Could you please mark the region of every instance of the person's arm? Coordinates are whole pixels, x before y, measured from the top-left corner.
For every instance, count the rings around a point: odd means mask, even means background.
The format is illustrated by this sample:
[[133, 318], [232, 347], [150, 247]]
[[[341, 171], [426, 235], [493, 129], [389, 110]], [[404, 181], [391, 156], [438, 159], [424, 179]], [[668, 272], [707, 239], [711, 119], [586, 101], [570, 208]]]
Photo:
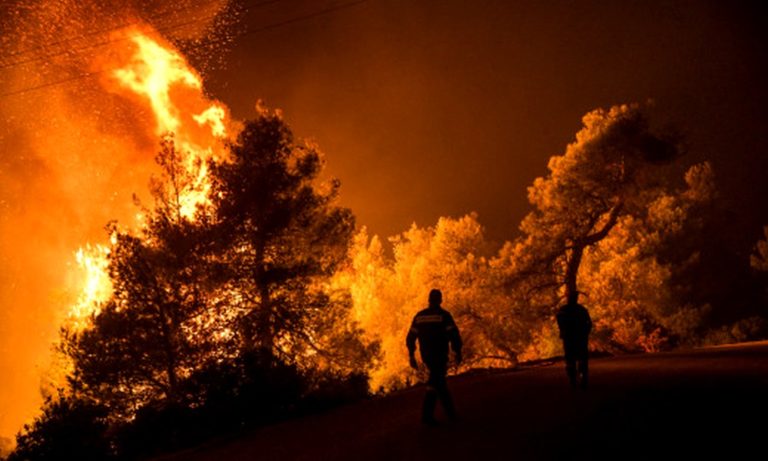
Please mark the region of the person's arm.
[[559, 336], [562, 340], [564, 337], [564, 332], [565, 330], [564, 325], [565, 321], [561, 312], [559, 310], [556, 314], [556, 320], [558, 327], [559, 332]]
[[463, 358], [462, 355], [462, 348], [463, 344], [459, 330], [455, 322], [450, 313], [446, 313], [445, 320], [445, 327], [451, 347], [454, 352], [457, 363], [461, 363]]
[[415, 358], [416, 341], [418, 336], [418, 331], [415, 320], [415, 317], [412, 322], [411, 327], [406, 337], [406, 345], [408, 350], [409, 356], [409, 363], [412, 368], [418, 369], [418, 365]]

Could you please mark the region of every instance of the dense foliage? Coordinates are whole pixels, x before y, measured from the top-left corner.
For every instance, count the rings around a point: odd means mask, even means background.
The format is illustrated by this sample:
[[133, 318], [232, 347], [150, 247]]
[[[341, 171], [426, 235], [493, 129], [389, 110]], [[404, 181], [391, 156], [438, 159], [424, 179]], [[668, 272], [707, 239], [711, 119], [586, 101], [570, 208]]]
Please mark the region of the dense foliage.
[[[611, 353], [653, 351], [703, 342], [724, 342], [757, 337], [765, 330], [759, 318], [742, 318], [733, 323], [718, 323], [716, 316], [730, 306], [712, 304], [714, 294], [705, 287], [717, 281], [718, 293], [733, 297], [736, 286], [727, 286], [712, 275], [739, 269], [739, 261], [722, 266], [722, 260], [712, 256], [712, 202], [717, 198], [713, 170], [708, 162], [682, 168], [679, 161], [683, 153], [677, 139], [654, 130], [642, 106], [632, 105], [590, 112], [583, 118], [584, 126], [563, 154], [549, 159], [549, 175], [536, 179], [527, 192], [533, 209], [520, 224], [521, 236], [496, 249], [486, 240], [476, 215], [440, 219], [434, 227], [414, 227], [390, 240], [394, 253], [389, 257], [380, 239], [363, 231], [356, 237], [349, 267], [337, 277], [338, 283], [349, 288], [355, 301], [355, 316], [371, 340], [381, 340], [383, 364], [372, 373], [373, 386], [387, 388], [399, 387], [415, 379], [402, 350], [402, 338], [414, 313], [424, 307], [430, 287], [440, 287], [466, 341], [464, 367], [514, 365], [521, 361], [552, 357], [563, 353], [552, 315], [569, 291], [579, 291], [595, 322], [591, 348]], [[759, 266], [759, 253], [753, 260]]]
[[[46, 403], [45, 413], [19, 437], [14, 459], [91, 459], [76, 447], [80, 446], [106, 457], [133, 458], [198, 442], [200, 438], [286, 417], [293, 414], [367, 395], [366, 373], [376, 356], [376, 344], [362, 342], [359, 327], [350, 319], [351, 297], [330, 287], [330, 276], [346, 257], [354, 227], [351, 211], [334, 205], [339, 183], [321, 184], [322, 158], [315, 146], [296, 143], [281, 116], [264, 111], [246, 125], [228, 149], [229, 157], [203, 165], [185, 165], [170, 136], [163, 141], [157, 160], [163, 175], [153, 181], [154, 207], [143, 210], [146, 221], [139, 231], [122, 230], [117, 223], [110, 223], [109, 274], [114, 291], [85, 329], [63, 329], [61, 350], [71, 361], [68, 391]], [[200, 192], [199, 174], [205, 169], [210, 173], [210, 201], [199, 205], [194, 216], [184, 215], [185, 199]]]

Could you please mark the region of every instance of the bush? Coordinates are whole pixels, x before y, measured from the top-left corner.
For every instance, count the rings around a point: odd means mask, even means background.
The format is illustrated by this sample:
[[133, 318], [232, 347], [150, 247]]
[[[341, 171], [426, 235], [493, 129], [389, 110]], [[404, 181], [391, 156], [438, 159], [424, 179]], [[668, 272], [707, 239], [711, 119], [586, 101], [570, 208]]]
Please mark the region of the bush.
[[6, 460], [10, 461], [34, 460], [36, 461], [77, 459], [82, 461], [113, 459], [114, 455], [107, 437], [106, 409], [83, 400], [71, 397], [65, 397], [60, 395], [57, 399], [49, 398], [45, 401], [43, 414], [35, 420], [32, 425], [26, 425], [23, 431], [17, 435], [17, 447]]

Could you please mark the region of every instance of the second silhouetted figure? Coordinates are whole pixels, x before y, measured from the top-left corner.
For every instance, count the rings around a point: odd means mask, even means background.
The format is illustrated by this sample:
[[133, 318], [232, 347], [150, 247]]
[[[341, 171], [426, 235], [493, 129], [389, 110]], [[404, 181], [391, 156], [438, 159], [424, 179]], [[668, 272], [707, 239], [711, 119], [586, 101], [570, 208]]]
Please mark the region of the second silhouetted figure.
[[429, 370], [426, 393], [422, 409], [422, 421], [426, 424], [435, 425], [434, 412], [437, 400], [441, 401], [446, 414], [450, 418], [455, 417], [455, 410], [451, 396], [448, 390], [446, 378], [448, 367], [449, 342], [455, 354], [457, 364], [462, 361], [462, 342], [459, 331], [450, 313], [441, 308], [442, 294], [440, 290], [432, 289], [429, 295], [429, 307], [417, 313], [413, 320], [406, 339], [406, 344], [409, 352], [410, 364], [414, 369], [418, 368], [415, 357], [416, 343], [417, 339], [422, 360]]
[[588, 381], [588, 339], [592, 326], [591, 318], [586, 308], [578, 303], [578, 291], [569, 292], [567, 304], [559, 308], [556, 317], [564, 349], [566, 370], [571, 386], [575, 388], [579, 385], [579, 374], [581, 379], [580, 384], [582, 388], [586, 388]]

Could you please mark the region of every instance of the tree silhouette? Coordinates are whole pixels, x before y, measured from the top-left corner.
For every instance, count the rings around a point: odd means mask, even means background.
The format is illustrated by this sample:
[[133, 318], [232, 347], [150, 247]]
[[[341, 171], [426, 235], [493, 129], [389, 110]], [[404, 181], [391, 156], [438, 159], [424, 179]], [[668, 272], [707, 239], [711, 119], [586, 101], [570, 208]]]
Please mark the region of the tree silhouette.
[[108, 428], [107, 419], [108, 412], [105, 408], [81, 399], [59, 395], [58, 398], [47, 398], [43, 412], [32, 425], [25, 425], [25, 431], [17, 436], [17, 445], [13, 452], [8, 456], [7, 461], [17, 461], [32, 460], [49, 461], [71, 459], [75, 456], [79, 459], [90, 461], [113, 459], [113, 451], [105, 434]]
[[366, 362], [366, 354], [358, 340], [353, 340], [355, 327], [348, 323], [340, 336], [327, 334], [344, 324], [350, 308], [349, 297], [335, 295], [329, 288], [330, 277], [346, 257], [354, 226], [354, 219], [350, 210], [334, 205], [339, 186], [338, 180], [323, 184], [318, 179], [323, 163], [317, 147], [309, 143], [297, 144], [280, 114], [263, 111], [259, 117], [245, 124], [236, 141], [229, 146], [230, 158], [211, 164], [213, 213], [212, 230], [217, 245], [225, 247], [220, 253], [228, 270], [227, 282], [237, 297], [231, 299], [232, 306], [238, 310], [238, 337], [244, 351], [262, 351], [285, 361], [321, 363], [330, 366], [341, 363], [337, 358], [338, 348], [326, 347], [331, 343], [345, 343], [347, 352], [355, 350], [361, 365]]
[[156, 159], [162, 168], [162, 176], [153, 181], [152, 188], [155, 204], [152, 210], [145, 210], [146, 222], [138, 236], [119, 229], [115, 222], [107, 226], [113, 242], [109, 257], [109, 271], [114, 293], [94, 317], [92, 327], [81, 331], [65, 331], [63, 349], [73, 362], [72, 387], [76, 392], [107, 406], [115, 416], [127, 417], [148, 402], [158, 400], [180, 403], [186, 399], [181, 392], [183, 379], [222, 352], [223, 344], [211, 344], [211, 337], [216, 338], [217, 325], [208, 314], [209, 302], [205, 288], [211, 264], [201, 258], [205, 243], [198, 225], [183, 215], [181, 198], [190, 193], [194, 187], [195, 172], [188, 172], [183, 165], [171, 137], [164, 139]]

